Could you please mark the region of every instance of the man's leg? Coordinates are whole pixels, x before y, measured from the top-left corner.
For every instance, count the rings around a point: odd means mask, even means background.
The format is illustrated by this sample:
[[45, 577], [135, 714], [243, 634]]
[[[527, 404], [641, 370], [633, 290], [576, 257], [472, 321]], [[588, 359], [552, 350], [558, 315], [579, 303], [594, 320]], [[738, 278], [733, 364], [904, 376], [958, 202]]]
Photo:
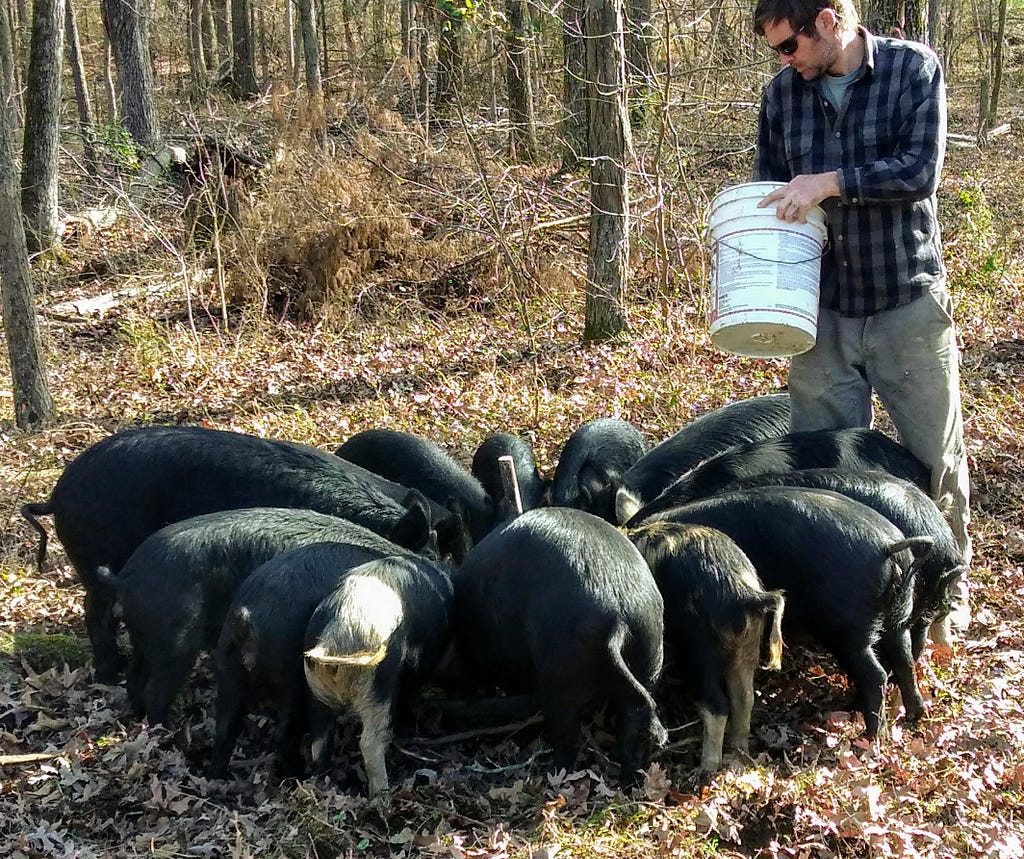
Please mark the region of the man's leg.
[[[950, 523], [954, 536], [969, 565], [971, 557], [968, 463], [964, 446], [959, 381], [959, 355], [951, 313], [952, 303], [945, 289], [939, 289], [903, 307], [881, 313], [868, 320], [865, 331], [865, 354], [868, 379], [888, 411], [902, 443], [932, 469], [932, 495]], [[950, 618], [954, 626], [965, 628], [970, 618], [965, 576], [956, 607]]]
[[791, 404], [791, 432], [871, 426], [872, 418], [871, 390], [863, 372], [862, 337], [865, 320], [841, 317], [833, 311], [822, 308], [819, 312], [816, 345], [810, 350], [791, 359], [788, 381]]

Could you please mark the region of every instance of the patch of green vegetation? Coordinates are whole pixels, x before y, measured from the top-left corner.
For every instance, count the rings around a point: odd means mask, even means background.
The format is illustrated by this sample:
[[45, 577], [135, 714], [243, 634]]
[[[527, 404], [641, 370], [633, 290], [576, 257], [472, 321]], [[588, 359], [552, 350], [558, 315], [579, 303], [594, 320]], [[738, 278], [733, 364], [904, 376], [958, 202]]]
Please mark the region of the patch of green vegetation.
[[957, 182], [955, 193], [943, 200], [944, 246], [949, 276], [950, 291], [961, 296], [993, 295], [1002, 287], [1007, 276], [1008, 261], [1002, 236], [997, 228], [998, 219], [986, 195], [982, 181], [969, 173], [964, 173]]
[[36, 671], [43, 671], [66, 664], [72, 669], [81, 667], [88, 661], [90, 654], [88, 647], [73, 635], [14, 631], [12, 635], [0, 636], [0, 654], [14, 658], [23, 658]]

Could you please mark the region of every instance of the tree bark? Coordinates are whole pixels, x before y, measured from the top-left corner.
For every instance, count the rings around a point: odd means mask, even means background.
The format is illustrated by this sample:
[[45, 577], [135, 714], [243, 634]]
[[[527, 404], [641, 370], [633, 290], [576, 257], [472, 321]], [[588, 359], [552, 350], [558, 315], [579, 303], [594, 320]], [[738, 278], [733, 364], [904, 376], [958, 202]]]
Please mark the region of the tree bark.
[[299, 14], [299, 23], [302, 36], [302, 45], [305, 80], [306, 86], [310, 93], [322, 93], [322, 86], [315, 14], [312, 0], [295, 0]]
[[655, 88], [655, 76], [651, 50], [653, 39], [653, 31], [650, 0], [629, 0], [627, 19], [626, 54], [629, 91], [628, 98], [629, 112], [634, 125], [641, 126], [646, 124], [652, 113]]
[[75, 92], [76, 103], [82, 137], [86, 168], [90, 175], [98, 175], [98, 164], [95, 143], [95, 118], [82, 60], [77, 24], [71, 0], [65, 0], [65, 34], [68, 62], [71, 69]]
[[251, 22], [251, 7], [250, 0], [232, 0], [231, 5], [232, 41], [233, 46], [231, 80], [231, 93], [235, 98], [246, 99], [255, 96], [258, 91], [255, 70], [255, 53]]
[[586, 57], [583, 33], [583, 0], [565, 0], [562, 5], [563, 59], [564, 84], [563, 95], [563, 117], [561, 125], [562, 155], [562, 166], [566, 169], [574, 169], [587, 155], [587, 110]]
[[508, 28], [506, 33], [507, 81], [510, 120], [512, 128], [511, 153], [513, 158], [522, 161], [534, 161], [537, 150], [537, 142], [529, 43], [526, 31], [526, 12], [524, 0], [506, 0], [506, 15]]
[[203, 43], [203, 20], [204, 0], [189, 0], [189, 59], [193, 90], [196, 95], [201, 95], [205, 93], [208, 85], [209, 75]]
[[591, 205], [584, 341], [610, 339], [628, 328], [624, 299], [628, 278], [629, 248], [629, 197], [627, 161], [632, 156], [632, 144], [626, 104], [626, 74], [622, 0], [585, 0], [584, 13], [587, 75], [590, 107], [589, 138]]
[[[0, 292], [2, 296], [2, 319], [7, 338], [12, 377], [13, 396], [16, 424], [23, 429], [31, 429], [52, 418], [54, 414], [54, 403], [48, 388], [45, 365], [34, 301], [27, 246], [19, 197], [19, 181], [15, 167], [12, 129], [8, 120], [15, 115], [14, 90], [4, 90], [0, 106]], [[0, 42], [0, 52], [6, 52], [10, 61], [9, 42]]]
[[1003, 45], [1005, 40], [1007, 11], [1007, 0], [999, 0], [998, 6], [996, 31], [993, 48], [992, 63], [992, 85], [986, 120], [986, 128], [993, 126], [996, 121], [1003, 74]]
[[215, 74], [219, 81], [230, 68], [231, 64], [230, 55], [232, 43], [231, 23], [232, 17], [231, 0], [210, 0], [210, 6], [216, 32], [216, 41], [218, 48]]
[[438, 43], [438, 60], [437, 79], [434, 97], [435, 106], [440, 107], [457, 100], [462, 87], [464, 59], [461, 40], [463, 19], [459, 12], [439, 15], [440, 23], [440, 31]]
[[151, 149], [159, 142], [160, 134], [154, 98], [152, 67], [147, 43], [144, 37], [146, 0], [101, 0], [101, 9], [106, 30], [110, 41], [120, 89], [120, 106], [127, 130], [139, 147]]
[[10, 94], [5, 104], [9, 114], [9, 128], [13, 139], [20, 129], [23, 115], [23, 107], [18, 79], [17, 66], [14, 57], [13, 26], [10, 18], [8, 6], [5, 0], [0, 0], [0, 84], [5, 94]]
[[870, 0], [870, 2], [865, 2], [862, 7], [862, 20], [867, 28], [874, 34], [886, 36], [894, 26], [903, 27], [902, 5], [901, 0]]
[[61, 82], [64, 26], [63, 0], [34, 0], [27, 85], [23, 151], [21, 201], [29, 253], [35, 253], [50, 248], [57, 243], [58, 218], [58, 183], [60, 87]]

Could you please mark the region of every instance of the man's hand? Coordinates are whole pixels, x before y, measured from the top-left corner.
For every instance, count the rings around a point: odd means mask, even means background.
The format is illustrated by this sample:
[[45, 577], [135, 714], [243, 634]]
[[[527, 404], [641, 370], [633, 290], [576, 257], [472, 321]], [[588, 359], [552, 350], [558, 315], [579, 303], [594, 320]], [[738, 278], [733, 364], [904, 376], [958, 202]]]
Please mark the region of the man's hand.
[[838, 176], [835, 170], [827, 173], [798, 175], [786, 185], [766, 195], [757, 206], [763, 208], [776, 203], [776, 216], [783, 221], [791, 222], [806, 223], [806, 216], [809, 210], [829, 197], [838, 197], [840, 193]]

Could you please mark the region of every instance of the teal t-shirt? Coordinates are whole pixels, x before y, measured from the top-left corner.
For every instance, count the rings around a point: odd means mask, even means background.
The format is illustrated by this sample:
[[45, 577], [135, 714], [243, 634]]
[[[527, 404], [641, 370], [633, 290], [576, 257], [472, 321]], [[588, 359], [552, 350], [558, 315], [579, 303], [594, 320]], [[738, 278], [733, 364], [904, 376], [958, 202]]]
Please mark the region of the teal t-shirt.
[[858, 68], [843, 76], [834, 76], [826, 74], [819, 78], [822, 94], [838, 113], [846, 90], [852, 81], [859, 75], [860, 69]]

